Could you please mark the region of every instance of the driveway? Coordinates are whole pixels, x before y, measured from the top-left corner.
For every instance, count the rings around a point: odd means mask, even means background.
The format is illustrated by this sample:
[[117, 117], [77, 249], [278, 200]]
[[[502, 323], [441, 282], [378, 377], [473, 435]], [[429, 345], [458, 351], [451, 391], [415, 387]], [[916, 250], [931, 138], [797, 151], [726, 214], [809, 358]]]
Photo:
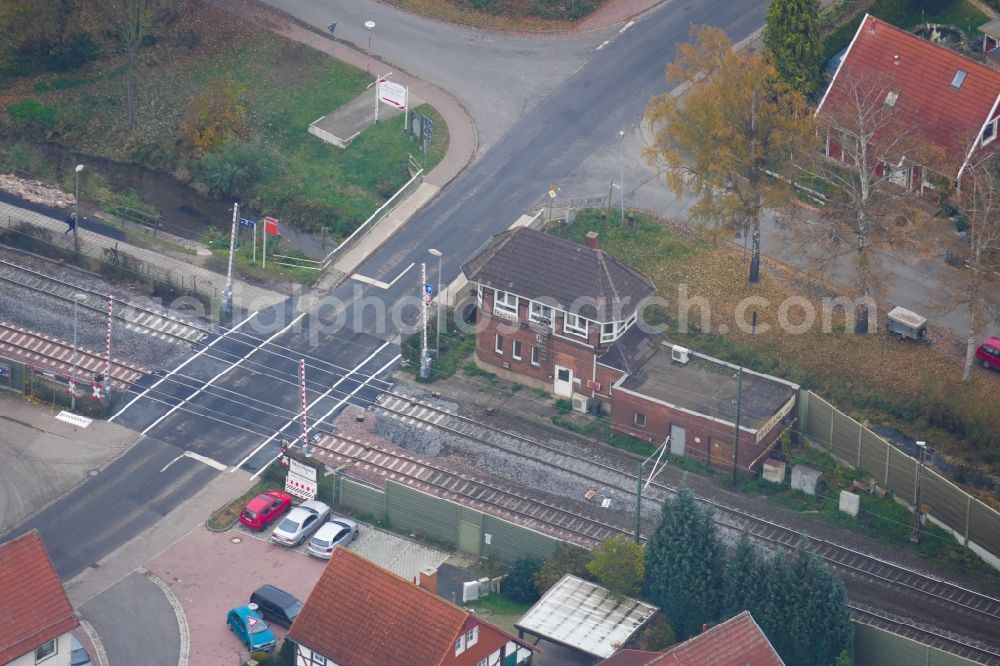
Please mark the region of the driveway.
[[[305, 602], [327, 563], [303, 552], [274, 545], [268, 539], [268, 533], [254, 534], [237, 528], [218, 534], [199, 527], [146, 564], [146, 569], [166, 584], [177, 598], [190, 632], [190, 666], [214, 666], [237, 663], [237, 657], [245, 654], [243, 647], [225, 625], [226, 614], [233, 607], [247, 603], [252, 592], [263, 583], [271, 583]], [[351, 545], [351, 549], [409, 580], [423, 567], [436, 567], [447, 558], [447, 554], [427, 548], [398, 536], [362, 525], [358, 539]], [[286, 632], [282, 627], [272, 626], [280, 642]]]

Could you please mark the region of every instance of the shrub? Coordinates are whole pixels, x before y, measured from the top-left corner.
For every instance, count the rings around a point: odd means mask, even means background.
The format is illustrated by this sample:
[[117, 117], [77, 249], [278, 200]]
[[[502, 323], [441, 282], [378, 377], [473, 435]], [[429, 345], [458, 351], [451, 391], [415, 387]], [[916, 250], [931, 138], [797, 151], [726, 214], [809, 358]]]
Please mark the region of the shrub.
[[540, 592], [535, 582], [535, 577], [541, 567], [541, 562], [534, 558], [527, 557], [519, 559], [515, 562], [510, 572], [504, 580], [502, 586], [503, 594], [515, 601], [526, 603], [532, 603], [540, 598]]
[[25, 132], [46, 134], [56, 129], [57, 123], [57, 112], [55, 108], [46, 105], [34, 98], [27, 98], [9, 105], [5, 108], [18, 128]]
[[271, 156], [258, 139], [243, 144], [229, 138], [216, 151], [205, 154], [193, 164], [192, 171], [196, 180], [200, 181], [208, 192], [216, 196], [233, 196], [240, 197], [249, 193], [254, 185], [270, 173], [272, 161]]
[[539, 591], [543, 593], [555, 584], [567, 573], [585, 579], [590, 580], [590, 575], [587, 567], [591, 558], [590, 553], [582, 548], [566, 543], [560, 542], [552, 554], [544, 560], [534, 579], [536, 585]]

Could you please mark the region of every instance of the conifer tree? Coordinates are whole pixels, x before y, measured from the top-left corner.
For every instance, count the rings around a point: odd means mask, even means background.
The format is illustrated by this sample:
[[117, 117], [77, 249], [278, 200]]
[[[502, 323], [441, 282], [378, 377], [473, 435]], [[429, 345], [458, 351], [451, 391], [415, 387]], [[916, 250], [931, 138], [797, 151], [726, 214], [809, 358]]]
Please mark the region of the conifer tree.
[[818, 90], [821, 80], [822, 56], [822, 43], [818, 31], [820, 0], [771, 0], [767, 10], [764, 42], [781, 77], [791, 88], [808, 97]]

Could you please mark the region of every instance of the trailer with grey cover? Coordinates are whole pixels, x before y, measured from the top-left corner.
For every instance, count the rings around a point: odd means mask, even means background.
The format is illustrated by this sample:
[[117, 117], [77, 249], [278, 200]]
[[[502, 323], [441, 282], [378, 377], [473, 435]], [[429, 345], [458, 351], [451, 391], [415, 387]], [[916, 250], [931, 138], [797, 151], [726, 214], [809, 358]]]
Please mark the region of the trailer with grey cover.
[[927, 318], [904, 308], [897, 306], [888, 313], [886, 319], [886, 330], [899, 340], [910, 339], [920, 341], [929, 342], [927, 335]]

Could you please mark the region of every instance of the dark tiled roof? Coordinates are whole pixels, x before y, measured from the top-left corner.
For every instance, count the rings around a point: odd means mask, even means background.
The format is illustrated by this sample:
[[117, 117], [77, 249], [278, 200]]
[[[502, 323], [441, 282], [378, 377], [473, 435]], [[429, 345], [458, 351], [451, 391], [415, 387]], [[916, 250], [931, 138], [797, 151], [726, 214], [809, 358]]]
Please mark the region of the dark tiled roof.
[[657, 336], [644, 333], [637, 325], [633, 325], [622, 337], [615, 341], [603, 355], [597, 359], [601, 364], [615, 368], [629, 374], [637, 372], [642, 366], [659, 349], [661, 342]]
[[[820, 115], [838, 107], [846, 82], [853, 73], [886, 80], [899, 95], [895, 104], [897, 116], [905, 125], [912, 126], [927, 143], [944, 148], [951, 178], [957, 174], [1000, 94], [1000, 72], [949, 49], [932, 43], [871, 16], [866, 17], [817, 111]], [[950, 85], [959, 69], [967, 73], [959, 88]]]
[[[291, 639], [344, 666], [383, 666], [387, 664], [419, 664], [431, 666], [441, 663], [447, 655], [453, 654], [455, 642], [471, 614], [407, 580], [383, 569], [345, 548], [337, 548], [319, 580], [305, 603], [288, 634]], [[482, 641], [487, 631], [499, 634], [524, 646], [523, 642], [491, 625], [478, 621]]]
[[38, 533], [34, 530], [0, 546], [0, 663], [4, 664], [77, 627], [79, 623]]
[[521, 227], [494, 235], [462, 268], [469, 281], [546, 303], [560, 310], [568, 311], [593, 321], [607, 322], [627, 319], [640, 302], [655, 293], [655, 287], [650, 279], [607, 253], [525, 227]]

